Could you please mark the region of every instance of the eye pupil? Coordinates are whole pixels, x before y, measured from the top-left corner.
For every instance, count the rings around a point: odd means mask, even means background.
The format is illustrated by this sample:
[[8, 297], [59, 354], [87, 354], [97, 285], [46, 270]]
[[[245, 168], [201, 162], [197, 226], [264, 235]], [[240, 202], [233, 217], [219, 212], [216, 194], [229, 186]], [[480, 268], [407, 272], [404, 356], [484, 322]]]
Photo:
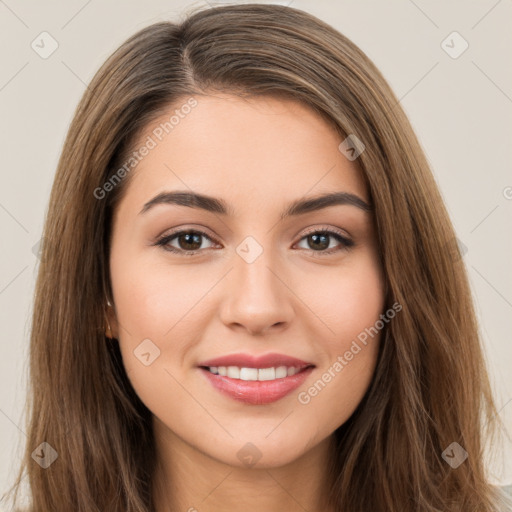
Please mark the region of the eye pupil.
[[314, 243], [319, 242], [321, 238], [323, 242], [320, 242], [320, 245], [315, 245], [311, 246], [311, 244], [309, 244], [311, 248], [318, 249], [324, 249], [328, 248], [329, 244], [329, 235], [327, 234], [313, 234], [308, 237], [309, 239], [314, 241]]
[[[195, 233], [187, 233], [179, 236], [178, 239], [180, 247], [186, 250], [196, 250], [200, 248], [201, 244], [201, 234]], [[187, 246], [187, 244], [192, 245], [197, 244], [197, 247], [193, 247]], [[185, 246], [183, 246], [182, 241], [185, 241]]]

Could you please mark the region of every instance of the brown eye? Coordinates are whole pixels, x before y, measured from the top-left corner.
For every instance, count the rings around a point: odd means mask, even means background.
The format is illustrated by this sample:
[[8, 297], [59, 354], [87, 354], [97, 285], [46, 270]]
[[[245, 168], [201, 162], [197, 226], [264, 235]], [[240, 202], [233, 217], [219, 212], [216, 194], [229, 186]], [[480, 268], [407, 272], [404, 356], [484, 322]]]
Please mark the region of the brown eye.
[[[336, 232], [323, 230], [321, 231], [316, 231], [308, 233], [301, 240], [306, 240], [307, 247], [303, 247], [314, 252], [329, 254], [343, 250], [347, 250], [354, 245], [354, 242], [341, 234]], [[333, 240], [338, 242], [338, 248], [336, 248], [336, 243], [332, 244]]]
[[308, 245], [313, 249], [324, 250], [328, 248], [330, 244], [330, 235], [321, 233], [323, 234], [317, 234], [309, 235], [306, 237], [308, 241]]
[[176, 239], [181, 249], [188, 250], [196, 250], [200, 248], [201, 244], [201, 239], [202, 235], [195, 233], [187, 233], [178, 235]]
[[[211, 239], [205, 232], [194, 230], [182, 230], [163, 237], [158, 240], [155, 245], [161, 246], [166, 250], [171, 252], [182, 253], [185, 255], [192, 255], [202, 249], [201, 247], [203, 238], [205, 238], [211, 241]], [[176, 242], [177, 245], [171, 245], [171, 242]]]

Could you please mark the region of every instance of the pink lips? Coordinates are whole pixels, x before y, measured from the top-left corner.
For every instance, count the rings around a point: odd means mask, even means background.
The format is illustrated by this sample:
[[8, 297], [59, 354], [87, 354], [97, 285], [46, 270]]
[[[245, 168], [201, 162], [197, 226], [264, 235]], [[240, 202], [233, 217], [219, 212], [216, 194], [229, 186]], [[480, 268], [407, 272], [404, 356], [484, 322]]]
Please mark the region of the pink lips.
[[[260, 405], [271, 403], [284, 397], [301, 385], [314, 368], [313, 364], [299, 359], [281, 354], [272, 353], [257, 357], [247, 354], [233, 354], [201, 362], [198, 366], [209, 381], [216, 389], [234, 399], [247, 404]], [[225, 366], [233, 366], [251, 368], [266, 368], [283, 366], [298, 368], [299, 372], [294, 375], [268, 381], [245, 381], [211, 373], [206, 367], [213, 367]]]
[[240, 353], [238, 354], [233, 354], [205, 361], [198, 364], [198, 366], [234, 366], [250, 368], [266, 368], [282, 366], [292, 367], [291, 366], [300, 368], [313, 365], [302, 360], [281, 354], [273, 353], [266, 354], [262, 356], [254, 356], [247, 354]]

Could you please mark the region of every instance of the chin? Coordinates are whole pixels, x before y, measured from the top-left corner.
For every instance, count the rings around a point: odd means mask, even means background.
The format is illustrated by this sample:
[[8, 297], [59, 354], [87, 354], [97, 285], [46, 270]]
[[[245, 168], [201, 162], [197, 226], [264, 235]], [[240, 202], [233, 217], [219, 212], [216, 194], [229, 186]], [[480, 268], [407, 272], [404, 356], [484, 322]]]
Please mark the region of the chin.
[[289, 437], [289, 432], [284, 430], [281, 436], [277, 435], [272, 439], [273, 433], [266, 439], [264, 434], [260, 433], [254, 436], [246, 435], [243, 440], [235, 439], [230, 439], [228, 444], [218, 445], [220, 451], [215, 453], [210, 452], [210, 456], [228, 465], [241, 468], [262, 469], [278, 468], [294, 462], [316, 445], [311, 443], [311, 439], [306, 437], [302, 434], [300, 438]]

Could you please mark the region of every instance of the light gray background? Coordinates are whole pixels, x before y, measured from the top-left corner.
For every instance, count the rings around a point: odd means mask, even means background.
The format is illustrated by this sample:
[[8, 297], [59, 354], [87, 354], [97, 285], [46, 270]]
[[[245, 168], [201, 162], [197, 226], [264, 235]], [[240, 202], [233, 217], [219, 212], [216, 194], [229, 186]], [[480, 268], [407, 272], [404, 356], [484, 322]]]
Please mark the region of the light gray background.
[[[511, 153], [512, 149], [512, 0], [450, 1], [403, 0], [383, 1], [286, 0], [293, 7], [303, 9], [330, 23], [360, 46], [376, 64], [396, 92], [417, 133], [433, 169], [460, 239], [468, 251], [464, 255], [474, 295], [500, 415], [512, 434], [512, 345], [509, 340], [512, 327], [512, 243], [511, 239], [512, 195]], [[175, 19], [200, 2], [169, 0], [124, 1], [74, 0], [34, 1], [0, 0], [0, 123], [1, 159], [0, 220], [2, 247], [0, 258], [0, 319], [2, 327], [2, 353], [0, 367], [0, 497], [10, 484], [25, 439], [23, 409], [27, 386], [27, 363], [32, 297], [38, 261], [32, 249], [40, 239], [49, 195], [63, 141], [75, 108], [90, 79], [109, 54], [131, 34], [155, 21]], [[510, 439], [504, 443], [504, 460], [491, 466], [494, 481], [512, 484], [512, 443]], [[455, 30], [468, 42], [469, 48], [456, 59], [448, 55], [440, 44]], [[53, 54], [44, 60], [30, 45], [46, 30], [60, 45]], [[446, 42], [456, 51], [463, 47], [453, 37]]]

